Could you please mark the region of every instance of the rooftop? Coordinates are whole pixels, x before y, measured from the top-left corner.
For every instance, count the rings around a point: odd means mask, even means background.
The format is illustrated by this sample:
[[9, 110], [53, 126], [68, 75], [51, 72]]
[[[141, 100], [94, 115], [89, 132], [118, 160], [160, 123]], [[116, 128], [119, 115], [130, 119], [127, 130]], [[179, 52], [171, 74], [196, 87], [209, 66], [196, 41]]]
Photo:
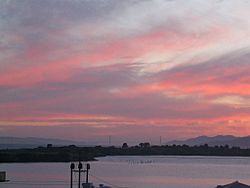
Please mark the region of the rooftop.
[[250, 188], [250, 186], [248, 185], [243, 184], [237, 181], [234, 182], [226, 185], [219, 185], [215, 188]]

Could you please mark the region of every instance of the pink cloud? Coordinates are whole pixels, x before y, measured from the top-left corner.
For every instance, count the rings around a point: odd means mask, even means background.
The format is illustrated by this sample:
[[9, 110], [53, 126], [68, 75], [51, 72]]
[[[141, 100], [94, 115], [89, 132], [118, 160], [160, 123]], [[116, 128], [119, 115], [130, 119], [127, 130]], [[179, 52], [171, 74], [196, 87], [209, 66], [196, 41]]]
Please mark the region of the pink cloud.
[[225, 28], [214, 28], [204, 33], [200, 36], [196, 36], [195, 34], [188, 33], [174, 32], [169, 30], [165, 28], [157, 28], [146, 33], [139, 35], [131, 36], [119, 39], [113, 39], [107, 40], [100, 46], [95, 47], [88, 53], [84, 59], [86, 62], [84, 63], [91, 63], [95, 64], [109, 61], [111, 62], [115, 61], [119, 62], [123, 58], [129, 59], [132, 61], [138, 58], [151, 53], [164, 54], [168, 53], [173, 54], [179, 51], [188, 50], [194, 50], [202, 48], [206, 48], [213, 44], [218, 42], [224, 39], [224, 37], [230, 33], [230, 30], [226, 30]]
[[[238, 57], [234, 60], [234, 55], [228, 54], [221, 58], [217, 58], [217, 54], [210, 53], [212, 48], [217, 53], [217, 45], [224, 42], [230, 41], [234, 34], [235, 29], [229, 25], [215, 24], [211, 27], [201, 24], [198, 32], [185, 30], [185, 23], [182, 27], [176, 23], [179, 21], [174, 19], [173, 23], [161, 23], [156, 27], [137, 28], [142, 32], [120, 33], [105, 36], [97, 28], [105, 27], [107, 23], [95, 22], [95, 15], [89, 12], [93, 17], [93, 23], [91, 28], [87, 28], [75, 38], [66, 33], [72, 25], [89, 25], [81, 19], [71, 24], [63, 20], [64, 11], [57, 23], [52, 25], [47, 19], [34, 20], [24, 19], [21, 23], [32, 21], [28, 28], [20, 28], [18, 36], [13, 36], [14, 44], [19, 44], [22, 48], [18, 49], [20, 54], [16, 54], [8, 58], [7, 63], [1, 65], [0, 86], [0, 119], [3, 123], [10, 120], [14, 127], [26, 123], [30, 126], [44, 126], [47, 131], [46, 126], [77, 126], [82, 130], [91, 132], [91, 136], [104, 136], [110, 134], [121, 136], [125, 134], [135, 138], [144, 129], [144, 136], [164, 134], [177, 137], [182, 134], [194, 135], [202, 133], [211, 135], [225, 131], [235, 133], [235, 125], [243, 129], [237, 132], [241, 134], [248, 129], [250, 120], [247, 116], [249, 112], [249, 108], [239, 109], [221, 104], [217, 104], [210, 102], [217, 96], [235, 95], [244, 97], [250, 95], [250, 70], [247, 55], [241, 54], [246, 59]], [[150, 62], [156, 66], [168, 63], [165, 56], [177, 56], [181, 53], [184, 60], [179, 64], [172, 59], [173, 68], [167, 70], [159, 68], [158, 73], [140, 74], [143, 66], [150, 69], [147, 63], [147, 56], [154, 55]], [[80, 15], [85, 18], [85, 11], [79, 11], [75, 16], [72, 12], [73, 20]], [[195, 22], [208, 21], [203, 17], [195, 19], [195, 14], [191, 16]], [[201, 60], [196, 54], [201, 51], [207, 62]], [[70, 135], [77, 133], [77, 128]], [[39, 29], [46, 34], [38, 33]], [[64, 137], [68, 134], [60, 132]], [[101, 24], [95, 27], [96, 23]], [[233, 63], [229, 60], [233, 58]], [[193, 65], [197, 62], [201, 64]]]
[[[49, 41], [47, 40], [27, 48], [24, 53], [12, 60], [21, 64], [18, 68], [11, 65], [7, 66], [0, 77], [0, 85], [5, 86], [31, 86], [38, 83], [45, 82], [62, 82], [66, 81], [74, 74], [74, 70], [92, 66], [101, 66], [107, 64], [114, 64], [122, 62], [129, 63], [133, 63], [136, 59], [152, 53], [163, 54], [173, 54], [179, 51], [186, 50], [194, 50], [207, 47], [218, 41], [222, 35], [225, 35], [225, 29], [219, 28], [214, 28], [206, 33], [203, 34], [203, 37], [198, 37], [192, 34], [170, 31], [165, 28], [157, 28], [143, 34], [114, 39], [110, 38], [105, 39], [105, 42], [90, 47], [84, 47], [81, 52], [74, 53], [74, 46], [63, 44], [61, 46], [54, 41]], [[65, 33], [51, 30], [48, 34], [51, 38], [59, 37], [57, 35], [64, 38]], [[70, 54], [64, 54], [68, 51], [64, 48], [69, 48], [68, 53]], [[24, 38], [22, 43], [28, 42]], [[88, 46], [88, 43], [83, 45]]]

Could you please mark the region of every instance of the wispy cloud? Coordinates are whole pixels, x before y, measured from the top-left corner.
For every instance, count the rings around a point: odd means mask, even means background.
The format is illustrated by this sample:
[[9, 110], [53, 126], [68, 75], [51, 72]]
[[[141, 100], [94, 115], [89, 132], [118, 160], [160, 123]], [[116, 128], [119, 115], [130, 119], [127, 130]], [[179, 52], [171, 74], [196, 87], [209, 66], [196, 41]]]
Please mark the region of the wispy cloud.
[[[147, 138], [155, 138], [161, 134], [171, 137], [180, 137], [204, 134], [246, 134], [249, 129], [250, 97], [250, 82], [249, 46], [250, 42], [249, 11], [249, 3], [243, 0], [237, 1], [199, 1], [193, 0], [188, 2], [183, 0], [169, 1], [117, 1], [113, 0], [105, 1], [81, 1], [47, 0], [36, 2], [28, 0], [21, 1], [15, 0], [3, 0], [0, 6], [0, 82], [0, 135], [22, 135], [35, 134], [34, 129], [46, 136], [74, 138], [74, 134], [78, 134], [78, 130], [88, 131], [90, 137], [113, 135], [135, 140]], [[66, 134], [70, 127], [74, 127], [70, 134]], [[142, 126], [145, 133], [140, 133]], [[45, 130], [54, 130], [49, 133]]]

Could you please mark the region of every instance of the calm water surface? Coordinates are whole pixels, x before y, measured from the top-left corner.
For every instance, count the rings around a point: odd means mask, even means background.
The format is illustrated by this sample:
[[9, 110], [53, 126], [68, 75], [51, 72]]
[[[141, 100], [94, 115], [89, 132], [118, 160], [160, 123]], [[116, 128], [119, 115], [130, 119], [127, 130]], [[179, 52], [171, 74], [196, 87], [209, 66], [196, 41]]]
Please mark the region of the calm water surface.
[[[176, 156], [125, 156], [119, 156], [115, 157], [108, 157], [100, 158], [95, 162], [91, 162], [90, 181], [97, 185], [100, 183], [111, 184], [113, 188], [119, 187], [128, 188], [214, 188], [216, 185], [229, 183], [236, 180], [239, 180], [246, 184], [250, 184], [250, 158], [242, 157], [222, 157]], [[7, 175], [10, 182], [6, 183], [0, 183], [0, 188], [29, 188], [34, 187], [69, 188], [69, 163], [16, 163], [14, 164], [0, 164], [0, 171], [7, 171]]]

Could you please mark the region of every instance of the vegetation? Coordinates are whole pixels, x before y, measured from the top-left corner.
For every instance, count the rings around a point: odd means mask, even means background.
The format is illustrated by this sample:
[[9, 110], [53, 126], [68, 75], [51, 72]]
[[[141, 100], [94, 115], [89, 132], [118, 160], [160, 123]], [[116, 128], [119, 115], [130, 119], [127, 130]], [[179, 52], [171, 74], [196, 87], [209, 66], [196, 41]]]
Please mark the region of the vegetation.
[[212, 156], [250, 156], [250, 149], [242, 149], [238, 147], [229, 147], [228, 145], [211, 147], [206, 144], [199, 146], [192, 146], [192, 147], [185, 145], [180, 146], [178, 145], [167, 146], [169, 145], [161, 146], [152, 146], [148, 143], [141, 143], [137, 146], [130, 147], [125, 143], [120, 147], [113, 147], [115, 146], [107, 147], [100, 146], [90, 147], [77, 147], [73, 145], [62, 147], [55, 147], [48, 144], [47, 147], [40, 147], [32, 149], [10, 149], [0, 150], [0, 162], [60, 162], [79, 161], [79, 155], [81, 160], [86, 161], [95, 160], [95, 157], [98, 157], [110, 155], [189, 155]]

